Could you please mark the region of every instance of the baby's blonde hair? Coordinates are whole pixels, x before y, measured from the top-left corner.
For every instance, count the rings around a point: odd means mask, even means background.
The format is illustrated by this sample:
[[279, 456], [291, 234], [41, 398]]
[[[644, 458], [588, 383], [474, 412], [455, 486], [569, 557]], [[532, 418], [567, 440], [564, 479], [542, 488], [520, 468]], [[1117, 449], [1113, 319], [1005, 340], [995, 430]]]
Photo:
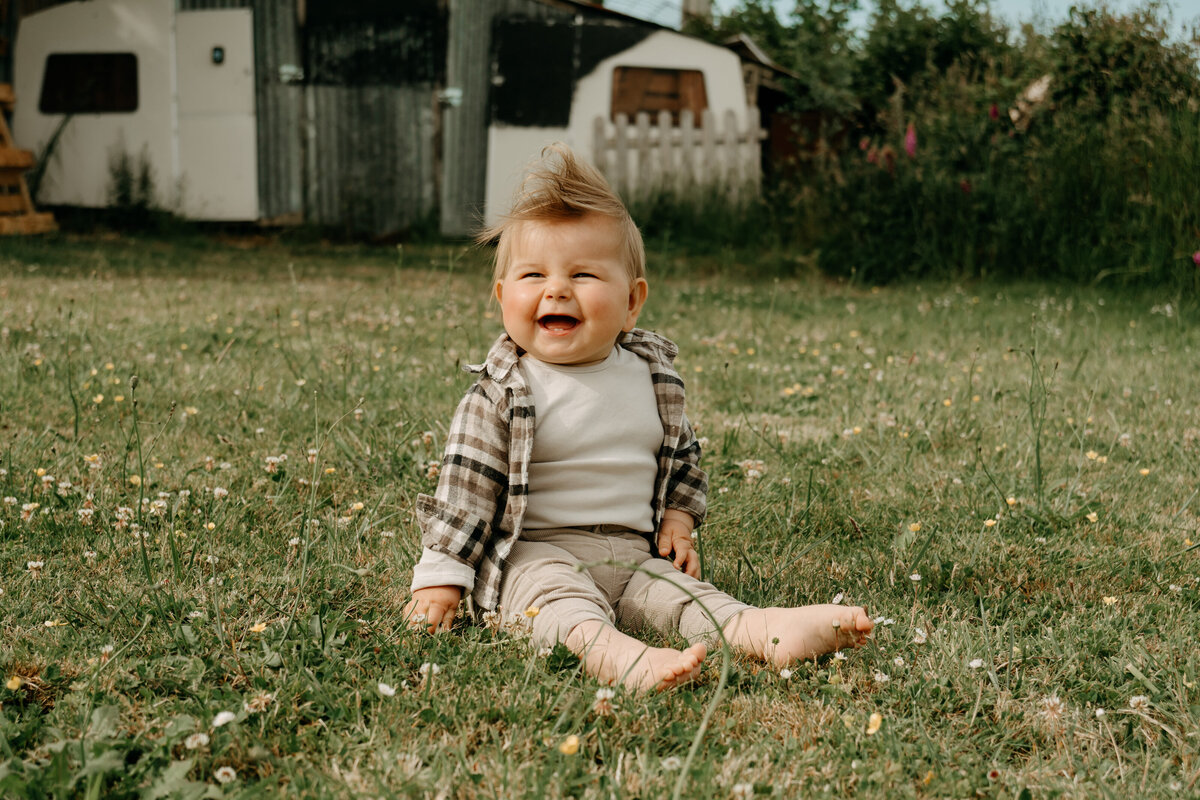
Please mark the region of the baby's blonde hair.
[[618, 222], [628, 272], [631, 281], [645, 277], [645, 250], [641, 234], [621, 200], [598, 170], [577, 158], [569, 147], [561, 143], [555, 143], [544, 148], [538, 161], [528, 171], [516, 193], [511, 211], [496, 223], [480, 232], [476, 238], [480, 245], [496, 241], [494, 280], [503, 280], [511, 262], [511, 239], [517, 229], [525, 222], [550, 222], [577, 219], [590, 214], [598, 214]]

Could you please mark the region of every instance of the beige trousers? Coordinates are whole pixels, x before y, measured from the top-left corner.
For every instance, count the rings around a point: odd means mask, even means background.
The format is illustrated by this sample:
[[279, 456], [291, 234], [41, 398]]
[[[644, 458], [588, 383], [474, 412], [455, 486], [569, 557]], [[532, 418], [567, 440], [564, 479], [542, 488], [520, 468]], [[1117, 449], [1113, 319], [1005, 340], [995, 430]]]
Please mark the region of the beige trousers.
[[499, 602], [505, 616], [536, 606], [540, 611], [533, 621], [533, 640], [543, 647], [565, 640], [570, 631], [584, 621], [597, 620], [634, 632], [647, 627], [662, 634], [679, 634], [692, 643], [713, 637], [716, 632], [710, 614], [722, 629], [737, 614], [751, 607], [676, 569], [670, 561], [653, 554], [647, 536], [618, 526], [598, 526], [586, 529], [578, 528], [523, 531], [505, 562]]

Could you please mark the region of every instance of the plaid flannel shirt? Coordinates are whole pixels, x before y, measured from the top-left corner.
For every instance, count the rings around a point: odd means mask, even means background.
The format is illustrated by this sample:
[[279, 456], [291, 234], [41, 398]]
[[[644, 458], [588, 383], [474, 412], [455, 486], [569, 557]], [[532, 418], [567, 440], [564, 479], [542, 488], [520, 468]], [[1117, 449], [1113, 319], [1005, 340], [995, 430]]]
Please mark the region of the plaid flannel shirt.
[[[532, 393], [518, 369], [519, 351], [506, 333], [495, 342], [483, 364], [465, 368], [480, 375], [462, 399], [452, 421], [435, 494], [418, 496], [416, 510], [424, 547], [452, 558], [474, 569], [475, 583], [472, 595], [477, 606], [491, 611], [497, 604], [505, 558], [520, 535], [527, 504], [535, 419]], [[671, 364], [679, 351], [672, 341], [648, 331], [637, 329], [621, 335], [617, 344], [648, 361], [664, 437], [658, 456], [658, 471], [653, 497], [653, 518], [656, 531], [666, 509], [680, 509], [692, 515], [699, 526], [706, 513], [707, 475], [699, 468], [700, 447], [685, 414], [685, 385]]]

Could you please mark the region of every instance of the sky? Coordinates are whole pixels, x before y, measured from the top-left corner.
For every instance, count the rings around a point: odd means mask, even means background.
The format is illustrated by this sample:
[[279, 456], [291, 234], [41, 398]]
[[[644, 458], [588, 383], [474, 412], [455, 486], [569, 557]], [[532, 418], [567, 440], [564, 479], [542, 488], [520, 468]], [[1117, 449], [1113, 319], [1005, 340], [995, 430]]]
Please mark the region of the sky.
[[[991, 7], [994, 14], [1006, 21], [1011, 30], [1018, 30], [1020, 23], [1034, 21], [1042, 29], [1048, 29], [1065, 19], [1072, 5], [1096, 6], [1096, 0], [991, 0]], [[674, 27], [679, 25], [681, 1], [677, 0], [604, 0], [607, 7]], [[1200, 0], [1169, 0], [1164, 5], [1171, 10], [1175, 30], [1181, 40], [1184, 35], [1184, 25], [1200, 20]], [[1121, 12], [1144, 6], [1144, 0], [1107, 0], [1108, 7]], [[785, 19], [794, 7], [794, 0], [774, 0], [781, 19]], [[872, 0], [860, 0], [859, 26], [866, 25], [872, 5]], [[713, 0], [714, 10], [718, 13], [738, 6], [738, 0]], [[932, 9], [941, 7], [939, 0], [921, 0], [922, 4]]]

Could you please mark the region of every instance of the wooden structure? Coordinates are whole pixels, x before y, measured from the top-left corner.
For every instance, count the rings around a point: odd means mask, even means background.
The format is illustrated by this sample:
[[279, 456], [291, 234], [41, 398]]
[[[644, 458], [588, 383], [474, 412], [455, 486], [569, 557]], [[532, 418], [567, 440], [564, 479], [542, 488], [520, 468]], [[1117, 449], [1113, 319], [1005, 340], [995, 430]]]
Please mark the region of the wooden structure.
[[757, 109], [750, 108], [746, 116], [748, 123], [743, 129], [737, 114], [728, 110], [719, 122], [712, 110], [705, 110], [698, 121], [690, 108], [680, 111], [677, 125], [670, 111], [661, 111], [654, 123], [646, 112], [637, 114], [632, 124], [625, 114], [618, 114], [614, 124], [601, 115], [594, 119], [591, 158], [620, 194], [631, 197], [659, 190], [685, 191], [695, 187], [721, 187], [735, 195], [742, 191], [757, 192], [760, 184], [760, 143], [766, 134], [759, 126]]
[[[310, 223], [383, 238], [437, 223], [445, 235], [469, 235], [486, 218], [506, 210], [521, 169], [549, 141], [564, 141], [584, 155], [591, 151], [593, 116], [671, 111], [675, 126], [684, 107], [691, 107], [698, 130], [706, 108], [721, 122], [729, 109], [743, 117], [755, 101], [745, 95], [739, 59], [730, 50], [612, 10], [589, 0], [87, 0], [0, 0], [0, 8], [16, 9], [8, 21], [16, 35], [12, 74], [21, 103], [12, 127], [21, 141], [36, 149], [46, 144], [66, 120], [38, 192], [41, 203], [100, 208], [110, 203], [111, 154], [119, 150], [154, 177], [154, 204], [190, 219], [259, 221], [268, 224]], [[77, 97], [75, 74], [98, 74], [112, 91], [125, 90], [126, 107], [94, 108], [105, 97]], [[639, 84], [647, 72], [676, 75], [680, 106], [665, 104], [661, 85]], [[91, 70], [89, 58], [137, 65], [123, 83], [119, 68]], [[61, 75], [46, 93], [52, 66], [62, 67]], [[43, 109], [42, 94], [57, 100]]]
[[15, 99], [11, 84], [0, 84], [0, 159], [0, 234], [30, 234], [48, 232], [57, 229], [52, 215], [48, 213], [36, 213], [23, 174], [35, 164], [31, 151], [16, 148], [4, 116], [12, 111]]

